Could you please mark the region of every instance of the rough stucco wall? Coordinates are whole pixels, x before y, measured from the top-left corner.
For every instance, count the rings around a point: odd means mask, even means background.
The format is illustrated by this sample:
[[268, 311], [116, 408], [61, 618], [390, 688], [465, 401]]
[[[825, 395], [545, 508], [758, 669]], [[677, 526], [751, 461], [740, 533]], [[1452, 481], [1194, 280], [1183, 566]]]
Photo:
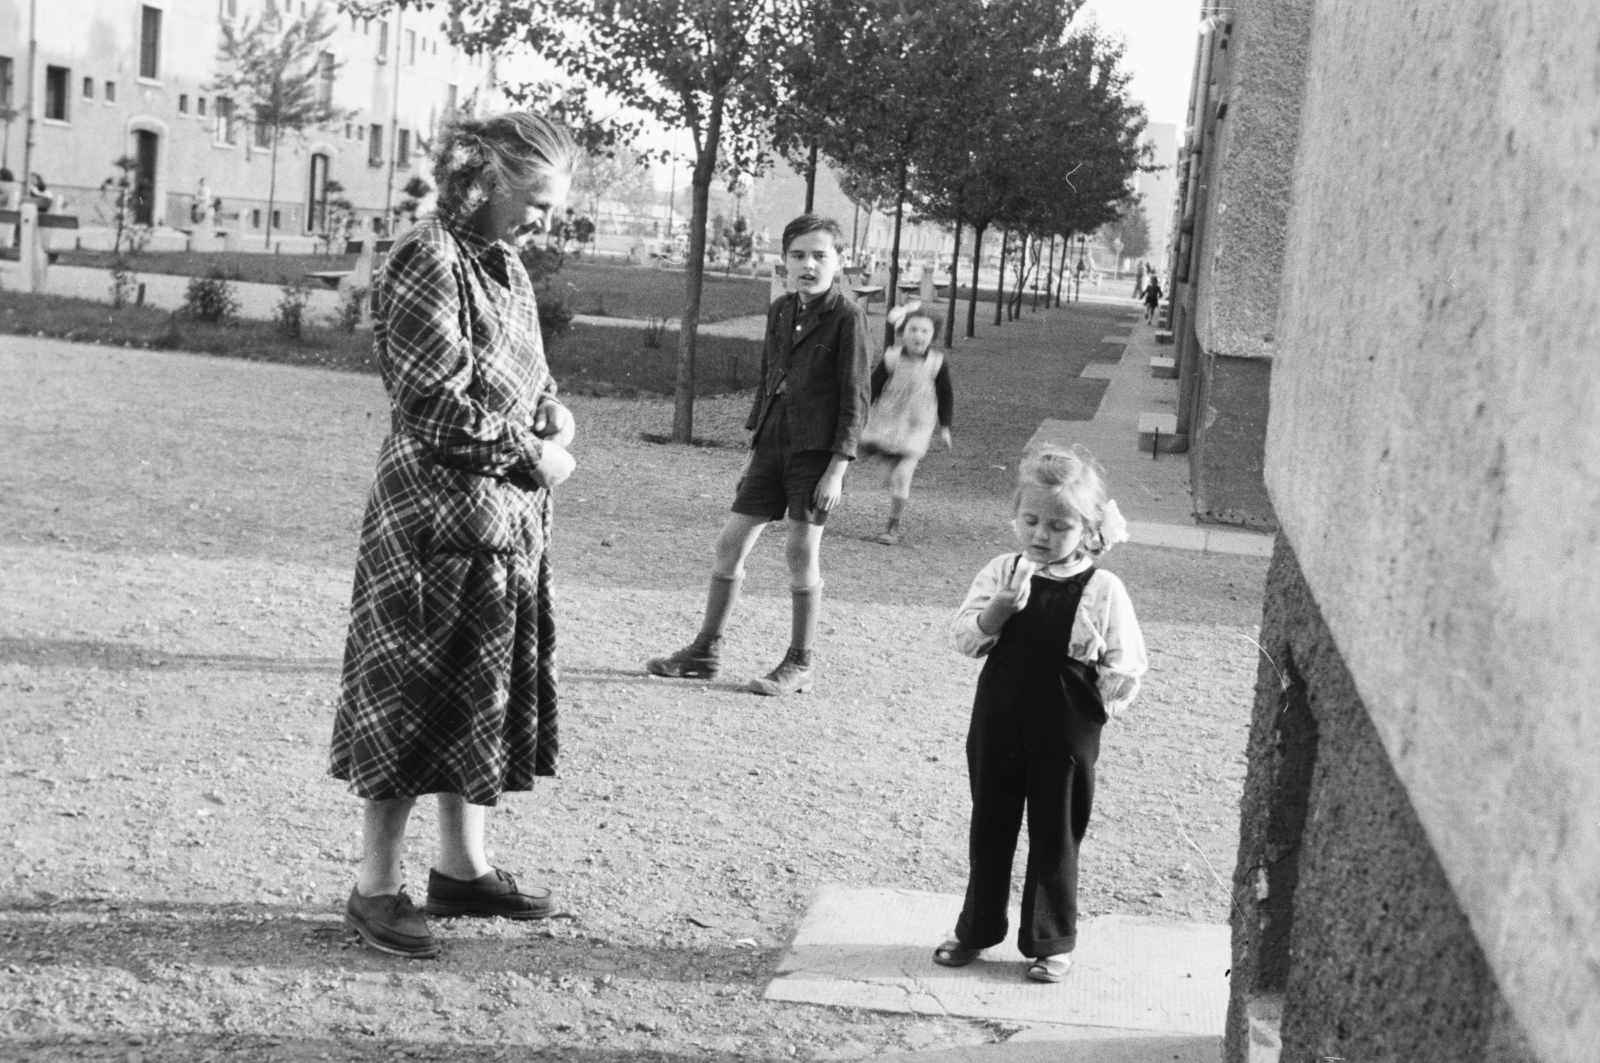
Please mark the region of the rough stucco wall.
[[1286, 220], [1290, 201], [1300, 104], [1303, 94], [1312, 3], [1307, 0], [1252, 1], [1234, 6], [1228, 50], [1216, 57], [1226, 65], [1216, 93], [1228, 103], [1225, 117], [1215, 125], [1214, 162], [1208, 167], [1198, 278], [1195, 332], [1207, 353], [1266, 359], [1274, 353]]
[[1379, 7], [1355, 0], [1322, 0], [1316, 5], [1272, 388], [1266, 476], [1275, 508], [1397, 774], [1508, 1000], [1545, 1060], [1592, 1061], [1600, 1036], [1600, 681], [1600, 291], [1600, 7], [1581, 0], [1444, 0]]
[[1234, 358], [1202, 352], [1201, 418], [1193, 425], [1190, 466], [1195, 515], [1198, 519], [1270, 530], [1277, 528], [1263, 478], [1264, 450], [1269, 404], [1271, 361], [1261, 358]]
[[[1243, 998], [1263, 990], [1283, 994], [1283, 1060], [1341, 1059], [1363, 1063], [1533, 1063], [1537, 1058], [1498, 990], [1493, 973], [1437, 859], [1288, 544], [1280, 538], [1268, 576], [1262, 640], [1265, 652], [1258, 676], [1235, 886], [1233, 987], [1225, 1059], [1240, 1063], [1246, 1058]], [[1285, 979], [1266, 938], [1287, 928], [1291, 962]], [[1255, 889], [1257, 867], [1273, 875], [1266, 899]], [[1304, 818], [1283, 813], [1302, 800]], [[1291, 719], [1307, 710], [1315, 725]]]

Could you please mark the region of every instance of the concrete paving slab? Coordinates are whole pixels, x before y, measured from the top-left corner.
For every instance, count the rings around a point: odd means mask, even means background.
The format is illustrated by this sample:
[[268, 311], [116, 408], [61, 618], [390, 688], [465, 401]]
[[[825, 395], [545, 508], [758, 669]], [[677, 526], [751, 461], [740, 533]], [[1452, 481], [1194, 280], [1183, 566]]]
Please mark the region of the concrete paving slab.
[[1080, 373], [1080, 377], [1087, 378], [1112, 380], [1119, 371], [1119, 367], [1117, 363], [1089, 362]]
[[764, 998], [932, 1015], [950, 1015], [1017, 1022], [1050, 1023], [1218, 1037], [1221, 1033], [1227, 1005], [1231, 939], [1227, 925], [1180, 923], [1116, 915], [1082, 920], [1072, 974], [1059, 984], [1030, 983], [1024, 976], [1024, 960], [1011, 943], [991, 949], [968, 968], [942, 968], [931, 961], [931, 950], [950, 933], [960, 909], [961, 897], [897, 889], [824, 886], [807, 913]]
[[1082, 1035], [1068, 1038], [1024, 1038], [1020, 1035], [1002, 1043], [967, 1046], [949, 1049], [884, 1055], [876, 1058], [891, 1063], [1217, 1063], [1222, 1053], [1221, 1038], [1206, 1036], [1151, 1036], [1109, 1037], [1085, 1030]]

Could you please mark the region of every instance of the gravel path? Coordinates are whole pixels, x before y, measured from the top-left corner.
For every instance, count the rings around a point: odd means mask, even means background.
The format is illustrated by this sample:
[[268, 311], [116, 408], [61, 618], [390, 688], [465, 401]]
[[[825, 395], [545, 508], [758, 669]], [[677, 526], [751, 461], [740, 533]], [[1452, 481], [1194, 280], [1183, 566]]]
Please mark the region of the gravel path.
[[[960, 891], [967, 805], [962, 743], [977, 665], [948, 650], [943, 627], [974, 571], [1002, 549], [1015, 453], [1033, 429], [1055, 374], [1073, 378], [1122, 309], [1088, 304], [1049, 315], [1047, 327], [1009, 326], [958, 350], [956, 450], [930, 456], [917, 485], [907, 546], [873, 543], [884, 504], [878, 469], [856, 469], [824, 549], [828, 591], [818, 691], [798, 700], [755, 700], [735, 687], [782, 652], [788, 620], [781, 549], [759, 547], [730, 649], [728, 682], [673, 684], [640, 675], [641, 659], [679, 642], [695, 627], [710, 549], [742, 457], [744, 399], [701, 401], [695, 433], [723, 445], [675, 449], [642, 441], [671, 424], [668, 402], [578, 399], [580, 473], [561, 493], [556, 546], [564, 686], [562, 775], [494, 811], [489, 838], [499, 863], [560, 890], [565, 915], [535, 926], [441, 922], [447, 952], [437, 963], [405, 963], [348, 945], [336, 921], [358, 850], [356, 804], [323, 774], [357, 524], [388, 410], [375, 378], [196, 357], [7, 339], [0, 372], [21, 395], [0, 417], [0, 698], [8, 723], [0, 742], [0, 1057], [30, 1059], [531, 1059], [627, 1060], [840, 1058], [995, 1040], [1012, 1031], [991, 1024], [766, 1003], [758, 997], [811, 894], [822, 882]], [[1106, 733], [1100, 795], [1083, 862], [1084, 909], [1212, 921], [1226, 919], [1243, 761], [1265, 561], [1125, 546], [1108, 560], [1133, 593], [1155, 663], [1142, 704]], [[419, 806], [408, 874], [420, 884], [432, 845], [432, 810]]]

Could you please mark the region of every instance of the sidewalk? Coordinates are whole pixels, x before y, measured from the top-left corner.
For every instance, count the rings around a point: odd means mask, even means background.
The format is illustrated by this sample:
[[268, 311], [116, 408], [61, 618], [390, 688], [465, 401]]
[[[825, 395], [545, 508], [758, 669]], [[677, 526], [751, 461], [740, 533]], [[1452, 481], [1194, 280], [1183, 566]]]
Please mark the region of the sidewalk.
[[1097, 302], [1125, 305], [1128, 334], [1107, 334], [1101, 344], [1106, 353], [1085, 367], [1081, 376], [1109, 381], [1095, 417], [1088, 422], [1046, 419], [1030, 439], [1030, 446], [1048, 442], [1085, 445], [1102, 465], [1118, 491], [1118, 503], [1129, 523], [1130, 541], [1146, 545], [1264, 557], [1271, 557], [1273, 536], [1247, 530], [1201, 524], [1193, 518], [1187, 456], [1182, 454], [1152, 454], [1138, 446], [1140, 414], [1176, 412], [1177, 380], [1152, 378], [1150, 357], [1170, 354], [1173, 348], [1156, 344], [1156, 328], [1143, 322], [1141, 308], [1133, 299], [1113, 300], [1102, 297]]

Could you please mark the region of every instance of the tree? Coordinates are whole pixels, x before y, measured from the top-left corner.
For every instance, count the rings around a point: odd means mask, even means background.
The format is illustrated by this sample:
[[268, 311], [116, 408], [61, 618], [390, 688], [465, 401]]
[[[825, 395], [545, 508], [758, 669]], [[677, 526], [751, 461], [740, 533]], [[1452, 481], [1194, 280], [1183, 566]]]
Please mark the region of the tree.
[[[578, 82], [557, 96], [570, 120], [592, 129], [607, 129], [606, 123], [596, 123], [586, 94], [593, 89], [671, 129], [688, 130], [693, 142], [694, 160], [685, 301], [681, 323], [672, 440], [685, 443], [692, 440], [695, 360], [706, 251], [710, 188], [718, 171], [760, 174], [768, 160], [772, 76], [780, 46], [780, 11], [801, 0], [454, 0], [453, 37], [470, 51], [499, 52], [516, 43], [526, 44]], [[612, 124], [605, 135], [626, 140], [626, 132]]]
[[598, 217], [601, 213], [600, 204], [603, 198], [622, 202], [631, 209], [654, 198], [654, 189], [646, 156], [624, 148], [607, 151], [592, 151], [585, 154], [574, 174], [571, 190], [574, 197], [587, 204], [590, 214]]
[[[246, 17], [237, 25], [222, 23], [223, 39], [217, 56], [222, 70], [207, 87], [210, 91], [227, 95], [236, 107], [242, 106], [258, 129], [267, 129], [272, 153], [265, 231], [266, 246], [270, 249], [278, 151], [283, 134], [343, 120], [347, 113], [332, 106], [331, 87], [340, 63], [322, 47], [335, 30], [320, 3], [307, 15], [286, 21], [271, 13], [256, 22]], [[226, 114], [218, 114], [221, 121], [232, 120]]]
[[1108, 246], [1112, 246], [1118, 257], [1142, 258], [1149, 253], [1151, 245], [1149, 224], [1143, 206], [1142, 199], [1134, 199], [1117, 219], [1106, 226], [1103, 230]]

